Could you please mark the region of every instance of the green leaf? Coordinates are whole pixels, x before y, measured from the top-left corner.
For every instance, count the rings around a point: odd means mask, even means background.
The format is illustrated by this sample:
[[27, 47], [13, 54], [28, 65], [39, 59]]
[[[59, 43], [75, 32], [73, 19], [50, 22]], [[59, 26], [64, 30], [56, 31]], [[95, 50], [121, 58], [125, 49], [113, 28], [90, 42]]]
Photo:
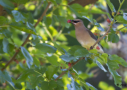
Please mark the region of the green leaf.
[[86, 85], [89, 86], [90, 90], [97, 90], [95, 87], [90, 84], [91, 83], [86, 82]]
[[33, 58], [33, 62], [35, 65], [39, 67], [40, 66], [40, 62], [38, 58], [34, 57]]
[[12, 52], [14, 48], [14, 45], [10, 44], [7, 39], [8, 38], [4, 38], [3, 41], [3, 51], [6, 53]]
[[30, 40], [33, 42], [31, 43], [35, 45], [39, 43], [40, 43], [41, 38], [40, 40], [39, 35], [37, 38], [37, 36], [32, 34], [33, 40]]
[[1, 83], [4, 83], [5, 81], [12, 82], [12, 80], [9, 73], [6, 71], [5, 70], [3, 71], [0, 70], [0, 79]]
[[82, 83], [85, 88], [85, 90], [99, 90], [97, 89], [92, 85], [90, 83], [86, 82], [82, 79], [80, 79], [80, 83]]
[[103, 60], [105, 64], [106, 62], [107, 64], [108, 54], [106, 53], [102, 53], [101, 56], [98, 57], [102, 59], [100, 60]]
[[36, 33], [35, 29], [33, 25], [34, 24], [32, 24], [28, 22], [26, 23], [28, 28], [34, 32]]
[[35, 73], [33, 69], [27, 69], [22, 72], [23, 73], [17, 80], [17, 82], [22, 82], [26, 80], [29, 74], [30, 75]]
[[127, 20], [124, 19], [123, 16], [119, 16], [121, 15], [117, 16], [116, 17], [117, 22], [127, 24]]
[[21, 83], [15, 83], [14, 87], [17, 89], [21, 89], [20, 90], [22, 89], [22, 87]]
[[54, 90], [55, 87], [57, 87], [57, 85], [55, 81], [53, 80], [52, 80], [49, 82], [43, 81], [41, 84], [42, 90]]
[[[61, 25], [66, 27], [67, 28], [71, 27], [70, 26], [70, 24], [68, 24], [66, 18], [61, 16], [57, 16], [58, 19]], [[61, 23], [61, 21], [62, 21], [62, 22]]]
[[105, 65], [107, 65], [109, 70], [113, 77], [115, 82], [115, 85], [121, 88], [122, 88], [121, 83], [122, 85], [122, 78], [121, 77], [115, 70], [119, 68], [118, 63], [116, 63], [116, 62], [112, 60], [108, 60], [107, 64]]
[[57, 5], [56, 1], [58, 0], [48, 0], [50, 1], [55, 5]]
[[71, 36], [75, 38], [76, 38], [75, 31], [76, 30], [71, 30], [69, 34]]
[[90, 64], [94, 63], [93, 62], [93, 59], [92, 59], [88, 57], [87, 59], [86, 57], [87, 62]]
[[68, 52], [64, 49], [54, 41], [53, 43], [55, 48], [57, 48], [57, 50], [58, 50], [64, 54]]
[[20, 48], [21, 48], [22, 53], [26, 59], [27, 64], [29, 68], [30, 68], [30, 67], [33, 63], [33, 59], [31, 55], [29, 53], [25, 48], [21, 46]]
[[81, 16], [83, 17], [92, 23], [93, 23], [93, 19], [91, 18], [85, 17], [87, 16]]
[[54, 25], [56, 24], [54, 23], [59, 21], [56, 15], [52, 15], [52, 25]]
[[77, 82], [76, 83], [72, 77], [71, 78], [71, 84], [68, 84], [67, 86], [68, 90], [83, 90], [83, 89]]
[[123, 13], [123, 17], [127, 22], [127, 13]]
[[[52, 21], [52, 19], [50, 17], [46, 17], [45, 21], [44, 22], [47, 27], [50, 25], [51, 25]], [[52, 15], [52, 17], [53, 17], [53, 16]]]
[[107, 72], [107, 71], [100, 62], [96, 60], [96, 63], [100, 69], [101, 69], [105, 72]]
[[26, 86], [30, 89], [34, 89], [37, 85], [38, 86], [39, 83], [45, 80], [43, 78], [40, 74], [36, 73], [35, 73], [30, 75], [29, 75], [28, 79], [29, 77], [29, 83], [27, 83], [28, 85]]
[[43, 81], [41, 84], [42, 90], [49, 90], [49, 83], [47, 81]]
[[79, 17], [81, 17], [86, 14], [84, 8], [79, 4], [73, 4], [70, 6], [68, 6], [70, 10], [74, 13]]
[[111, 55], [110, 54], [109, 59], [114, 61], [125, 67], [127, 67], [127, 62], [123, 59], [120, 57], [116, 55]]
[[6, 36], [4, 37], [11, 38], [12, 34], [13, 33], [9, 31], [11, 30], [4, 29], [3, 28], [0, 32]]
[[5, 37], [3, 40], [3, 51], [6, 53], [8, 53], [8, 48], [9, 50], [8, 45], [9, 43], [7, 39]]
[[113, 5], [110, 0], [106, 0], [107, 3], [112, 12], [116, 12], [116, 11]]
[[79, 49], [75, 51], [74, 56], [77, 57], [87, 57], [91, 54], [88, 52], [89, 51], [84, 48], [80, 49]]
[[99, 8], [98, 7], [94, 7], [94, 9], [93, 7], [90, 11], [89, 8], [85, 8], [85, 12], [87, 13], [98, 14], [107, 14], [109, 13], [105, 12]]
[[14, 5], [8, 0], [0, 0], [0, 5], [4, 7], [4, 8], [13, 9], [14, 7]]
[[3, 25], [7, 23], [7, 19], [5, 17], [1, 16], [0, 17], [0, 25]]
[[34, 18], [32, 14], [33, 13], [27, 12], [29, 13], [23, 13], [21, 14], [25, 17], [25, 21], [26, 21], [33, 24], [34, 22]]
[[55, 55], [51, 55], [53, 56], [47, 56], [46, 59], [53, 65], [58, 66], [59, 65], [58, 61], [58, 57]]
[[59, 67], [53, 66], [49, 66], [47, 67], [46, 76], [48, 80], [52, 80], [50, 79], [54, 77], [52, 76], [57, 72], [58, 68]]
[[118, 35], [114, 33], [110, 33], [108, 36], [108, 41], [110, 41], [114, 43], [116, 43], [120, 40], [119, 39]]
[[81, 15], [74, 9], [70, 6], [68, 6], [71, 11], [72, 12], [78, 16], [79, 17], [81, 17]]
[[21, 23], [11, 23], [10, 26], [18, 30], [23, 31], [30, 34], [35, 34], [35, 31], [32, 31], [34, 30], [27, 27], [25, 27], [27, 26]]
[[24, 23], [26, 18], [18, 11], [14, 10], [13, 9], [12, 14], [14, 17], [16, 22], [18, 22], [22, 21]]
[[95, 24], [100, 31], [105, 31], [104, 28], [102, 28], [100, 24], [96, 22]]
[[68, 55], [61, 55], [60, 57], [63, 61], [67, 62], [71, 62], [70, 61], [75, 59], [75, 57], [73, 56], [71, 56], [67, 54]]
[[20, 4], [24, 4], [28, 2], [28, 0], [14, 0], [14, 2]]
[[69, 54], [74, 55], [75, 51], [79, 49], [83, 49], [83, 47], [76, 45], [74, 46], [72, 46], [68, 51]]
[[3, 50], [3, 41], [4, 40], [0, 39], [0, 53], [4, 53]]
[[56, 0], [57, 5], [58, 4], [62, 3], [62, 0]]
[[53, 80], [52, 79], [49, 83], [49, 90], [54, 90], [54, 89], [57, 85], [55, 81]]
[[56, 29], [52, 26], [49, 26], [48, 31], [49, 29], [49, 31], [52, 36], [53, 37], [57, 35], [58, 33]]
[[40, 43], [36, 45], [35, 48], [45, 53], [55, 53], [56, 52], [56, 48], [48, 44], [44, 43]]
[[64, 90], [64, 84], [62, 80], [60, 79], [59, 79], [56, 81], [57, 85], [57, 87], [53, 90]]
[[40, 73], [42, 75], [47, 71], [47, 67], [40, 67], [42, 68], [39, 67], [35, 68], [34, 72], [35, 71], [36, 73]]
[[97, 49], [92, 49], [88, 52], [96, 54], [98, 53]]

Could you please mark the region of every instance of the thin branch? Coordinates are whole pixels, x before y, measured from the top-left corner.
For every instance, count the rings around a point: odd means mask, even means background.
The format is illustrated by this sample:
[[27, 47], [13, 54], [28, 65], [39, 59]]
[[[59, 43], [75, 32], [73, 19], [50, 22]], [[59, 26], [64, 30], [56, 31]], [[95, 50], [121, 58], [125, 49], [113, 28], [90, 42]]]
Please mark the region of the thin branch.
[[98, 39], [92, 47], [93, 49], [94, 47], [98, 42], [99, 44], [99, 41], [103, 39], [108, 33], [110, 30], [112, 26], [109, 27], [109, 28], [103, 36], [99, 38]]
[[[16, 51], [16, 52], [13, 56], [7, 63], [1, 70], [2, 71], [6, 69], [9, 64], [10, 66], [10, 64], [15, 58], [18, 54], [20, 50], [20, 49], [19, 47]], [[39, 19], [38, 20], [34, 26], [35, 28], [43, 18], [45, 15], [51, 3], [52, 2], [49, 2], [46, 8]], [[21, 46], [23, 46], [28, 42], [29, 38], [31, 35], [32, 34], [29, 34]]]
[[36, 27], [41, 20], [42, 20], [46, 13], [51, 3], [52, 2], [49, 2], [46, 8], [41, 16], [38, 20], [36, 24], [33, 26]]
[[55, 38], [54, 41], [56, 41], [59, 36], [60, 36], [64, 29], [64, 28], [63, 26]]
[[85, 58], [82, 58], [84, 57], [80, 58], [75, 62], [65, 71], [60, 74], [55, 80], [56, 81], [61, 77], [68, 71], [76, 64], [83, 59]]
[[127, 27], [127, 25], [126, 25], [121, 28], [115, 31], [121, 31], [119, 30], [123, 29]]

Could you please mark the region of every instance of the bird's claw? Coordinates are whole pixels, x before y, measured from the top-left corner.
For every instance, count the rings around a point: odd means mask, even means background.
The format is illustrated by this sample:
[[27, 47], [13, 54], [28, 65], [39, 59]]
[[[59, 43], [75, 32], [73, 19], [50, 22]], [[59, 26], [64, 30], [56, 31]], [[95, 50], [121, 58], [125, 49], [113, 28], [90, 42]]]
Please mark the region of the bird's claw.
[[92, 47], [91, 45], [90, 50], [94, 48]]

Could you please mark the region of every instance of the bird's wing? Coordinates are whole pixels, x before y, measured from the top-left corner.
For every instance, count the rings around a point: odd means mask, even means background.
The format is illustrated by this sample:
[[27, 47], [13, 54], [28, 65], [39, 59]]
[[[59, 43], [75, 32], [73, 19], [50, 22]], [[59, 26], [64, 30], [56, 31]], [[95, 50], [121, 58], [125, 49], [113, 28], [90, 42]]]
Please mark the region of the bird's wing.
[[87, 28], [87, 30], [91, 37], [95, 39], [96, 40], [97, 40], [96, 36], [89, 30]]
[[[91, 37], [95, 39], [96, 40], [97, 40], [96, 36], [89, 30], [87, 28], [87, 30]], [[103, 50], [102, 44], [101, 46], [99, 41], [98, 43]]]

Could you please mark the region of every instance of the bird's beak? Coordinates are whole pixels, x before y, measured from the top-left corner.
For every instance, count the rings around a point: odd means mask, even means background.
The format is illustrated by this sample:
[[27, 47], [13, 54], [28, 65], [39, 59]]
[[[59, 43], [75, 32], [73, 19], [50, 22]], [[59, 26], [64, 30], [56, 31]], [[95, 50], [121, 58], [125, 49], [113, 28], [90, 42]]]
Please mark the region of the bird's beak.
[[72, 25], [74, 20], [68, 20], [67, 23], [72, 23]]

